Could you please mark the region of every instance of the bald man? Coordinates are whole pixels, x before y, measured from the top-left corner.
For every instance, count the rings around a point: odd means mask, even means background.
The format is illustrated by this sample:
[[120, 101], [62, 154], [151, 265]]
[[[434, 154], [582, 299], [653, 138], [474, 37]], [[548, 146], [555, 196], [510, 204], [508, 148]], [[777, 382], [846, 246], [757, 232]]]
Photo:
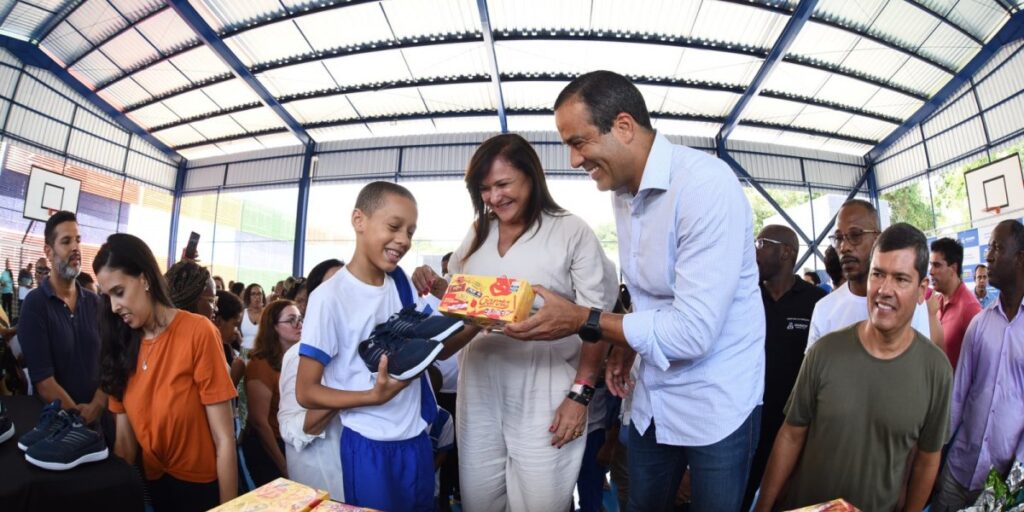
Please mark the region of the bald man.
[[759, 485], [777, 433], [785, 418], [783, 409], [796, 380], [804, 357], [812, 313], [817, 302], [827, 295], [824, 290], [801, 279], [793, 273], [799, 249], [797, 234], [787, 226], [769, 225], [764, 227], [755, 239], [756, 259], [759, 272], [760, 289], [766, 317], [765, 353], [766, 357], [765, 387], [759, 443], [753, 459], [742, 510], [748, 510]]

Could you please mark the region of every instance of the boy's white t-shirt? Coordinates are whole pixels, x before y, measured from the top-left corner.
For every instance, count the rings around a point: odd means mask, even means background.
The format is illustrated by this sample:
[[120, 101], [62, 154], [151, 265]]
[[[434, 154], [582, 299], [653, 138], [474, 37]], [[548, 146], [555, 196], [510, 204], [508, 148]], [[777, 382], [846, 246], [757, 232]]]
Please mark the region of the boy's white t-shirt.
[[[374, 327], [403, 308], [393, 279], [386, 275], [383, 287], [372, 286], [357, 279], [346, 266], [315, 290], [308, 301], [300, 348], [300, 355], [320, 360], [327, 357], [324, 372], [324, 385], [330, 388], [349, 391], [365, 391], [373, 388], [375, 378], [358, 354], [358, 343], [368, 338]], [[368, 406], [342, 410], [339, 417], [343, 425], [369, 439], [380, 441], [391, 441], [411, 439], [423, 433], [427, 425], [421, 415], [421, 384], [413, 381], [389, 401], [379, 406]]]

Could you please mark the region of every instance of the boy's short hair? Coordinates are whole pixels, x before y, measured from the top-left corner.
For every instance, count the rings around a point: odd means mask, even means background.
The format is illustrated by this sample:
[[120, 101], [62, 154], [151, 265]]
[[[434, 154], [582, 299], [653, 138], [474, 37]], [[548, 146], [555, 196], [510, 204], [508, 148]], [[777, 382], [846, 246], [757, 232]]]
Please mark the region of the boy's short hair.
[[412, 193], [404, 187], [395, 183], [383, 181], [376, 181], [368, 184], [361, 189], [356, 199], [355, 208], [361, 211], [367, 216], [371, 215], [382, 206], [386, 195], [391, 194], [407, 198], [415, 204], [416, 200]]

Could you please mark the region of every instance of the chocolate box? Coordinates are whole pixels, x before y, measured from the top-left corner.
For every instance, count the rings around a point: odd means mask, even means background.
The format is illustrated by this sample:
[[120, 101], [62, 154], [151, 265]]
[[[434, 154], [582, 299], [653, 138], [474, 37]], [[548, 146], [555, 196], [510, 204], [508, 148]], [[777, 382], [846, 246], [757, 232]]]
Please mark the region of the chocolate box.
[[485, 327], [499, 327], [506, 324], [524, 320], [529, 316], [534, 300], [534, 293], [531, 286], [527, 281], [505, 276], [495, 277], [458, 274], [453, 276], [447, 290], [440, 303], [439, 310], [444, 315], [466, 319]]

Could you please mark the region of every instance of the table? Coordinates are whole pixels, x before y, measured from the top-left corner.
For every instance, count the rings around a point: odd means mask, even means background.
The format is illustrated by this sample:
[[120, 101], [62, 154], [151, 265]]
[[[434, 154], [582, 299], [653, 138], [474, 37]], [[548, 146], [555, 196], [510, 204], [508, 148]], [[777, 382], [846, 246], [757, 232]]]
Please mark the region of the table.
[[23, 452], [17, 447], [17, 439], [37, 425], [42, 405], [35, 396], [0, 396], [0, 400], [5, 404], [17, 430], [14, 437], [0, 445], [0, 502], [4, 511], [43, 510], [114, 510], [136, 511], [143, 510], [143, 486], [141, 478], [136, 469], [111, 453], [107, 460], [81, 465], [69, 471], [50, 471], [38, 468], [25, 461]]

